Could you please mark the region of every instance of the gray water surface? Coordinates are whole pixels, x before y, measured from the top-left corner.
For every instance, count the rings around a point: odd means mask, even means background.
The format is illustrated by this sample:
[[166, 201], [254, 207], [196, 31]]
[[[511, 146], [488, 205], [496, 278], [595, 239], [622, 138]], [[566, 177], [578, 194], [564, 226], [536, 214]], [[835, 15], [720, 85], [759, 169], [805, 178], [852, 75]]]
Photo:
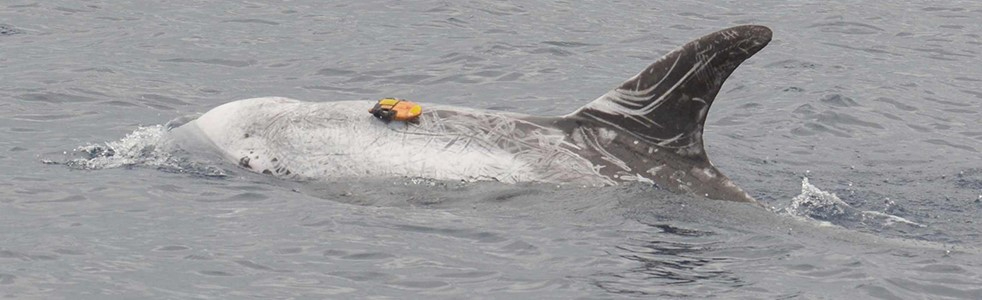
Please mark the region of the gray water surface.
[[[982, 64], [982, 5], [973, 0], [915, 4], [904, 1], [777, 1], [685, 3], [674, 1], [371, 1], [330, 3], [322, 1], [10, 1], [0, 3], [0, 168], [0, 297], [20, 299], [205, 299], [516, 298], [982, 299], [982, 242], [978, 221], [982, 208]], [[726, 174], [770, 209], [680, 195], [641, 185], [594, 188], [554, 185], [441, 182], [418, 178], [293, 182], [256, 174], [196, 153], [170, 153], [154, 147], [162, 125], [178, 117], [193, 116], [228, 101], [261, 96], [282, 96], [320, 102], [393, 96], [419, 101], [542, 115], [563, 115], [596, 98], [669, 51], [706, 33], [744, 23], [772, 27], [775, 40], [730, 76], [710, 112], [705, 137], [710, 158]], [[127, 153], [107, 160], [86, 156], [95, 148]]]

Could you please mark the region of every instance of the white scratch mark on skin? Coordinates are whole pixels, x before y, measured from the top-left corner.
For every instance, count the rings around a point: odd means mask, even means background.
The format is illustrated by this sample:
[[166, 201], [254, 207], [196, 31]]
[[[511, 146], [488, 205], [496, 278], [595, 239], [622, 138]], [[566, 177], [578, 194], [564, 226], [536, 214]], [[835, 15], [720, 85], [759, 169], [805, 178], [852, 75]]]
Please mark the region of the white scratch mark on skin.
[[[644, 90], [640, 90], [636, 87], [635, 91], [623, 91], [623, 93], [628, 95], [635, 96], [647, 96], [658, 87], [668, 78], [667, 74], [671, 74], [677, 65], [683, 55], [678, 55], [672, 65], [668, 70], [664, 72], [665, 76], [656, 83], [650, 87]], [[636, 80], [638, 81], [639, 87], [642, 80], [637, 80], [642, 73], [640, 73], [628, 80]], [[654, 67], [649, 70], [649, 74], [654, 71]]]
[[688, 81], [689, 77], [701, 70], [705, 66], [706, 66], [705, 62], [710, 61], [716, 57], [717, 53], [714, 53], [709, 59], [698, 61], [700, 62], [695, 63], [693, 67], [667, 91], [663, 93], [660, 97], [656, 99], [643, 108], [635, 111], [634, 114], [643, 115], [648, 115], [660, 106], [667, 96], [670, 95], [682, 84]]
[[626, 163], [610, 153], [600, 144], [597, 140], [596, 134], [592, 134], [588, 131], [582, 127], [576, 129], [582, 131], [583, 136], [587, 138], [587, 143], [595, 150], [600, 154], [602, 159], [611, 163], [615, 165], [619, 168], [626, 171], [630, 171], [631, 169]]
[[650, 168], [645, 172], [654, 176], [657, 176], [657, 173], [662, 170], [665, 166], [666, 165], [661, 165]]
[[645, 183], [653, 185], [656, 183], [654, 181], [639, 174], [636, 174], [635, 176], [635, 180], [639, 182]]
[[665, 139], [656, 144], [663, 147], [667, 147], [668, 145], [677, 141], [683, 137], [685, 133], [679, 133], [679, 134], [671, 138]]
[[704, 182], [708, 182], [716, 178], [717, 176], [715, 172], [709, 168], [704, 168], [694, 167], [690, 170], [690, 174], [694, 177]]

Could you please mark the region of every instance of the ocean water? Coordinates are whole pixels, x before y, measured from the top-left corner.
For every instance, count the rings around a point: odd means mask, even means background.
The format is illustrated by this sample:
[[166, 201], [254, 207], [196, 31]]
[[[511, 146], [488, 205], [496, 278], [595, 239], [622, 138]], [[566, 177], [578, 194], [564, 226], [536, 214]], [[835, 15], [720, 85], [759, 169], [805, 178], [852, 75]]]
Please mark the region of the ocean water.
[[[7, 0], [0, 4], [0, 253], [0, 297], [16, 299], [435, 299], [621, 299], [723, 298], [728, 299], [982, 299], [982, 106], [982, 4], [972, 1], [910, 3], [905, 1], [739, 1], [696, 3], [672, 1], [72, 1]], [[261, 96], [282, 96], [320, 102], [393, 96], [421, 101], [540, 115], [564, 115], [604, 93], [665, 53], [708, 32], [740, 24], [765, 24], [775, 32], [771, 44], [746, 62], [728, 79], [709, 114], [705, 136], [708, 154], [722, 171], [766, 205], [767, 209], [676, 194], [639, 184], [597, 188], [554, 185], [444, 182], [420, 178], [351, 179], [332, 182], [294, 182], [251, 173], [211, 157], [162, 149], [157, 142], [169, 121], [189, 118], [228, 101]]]

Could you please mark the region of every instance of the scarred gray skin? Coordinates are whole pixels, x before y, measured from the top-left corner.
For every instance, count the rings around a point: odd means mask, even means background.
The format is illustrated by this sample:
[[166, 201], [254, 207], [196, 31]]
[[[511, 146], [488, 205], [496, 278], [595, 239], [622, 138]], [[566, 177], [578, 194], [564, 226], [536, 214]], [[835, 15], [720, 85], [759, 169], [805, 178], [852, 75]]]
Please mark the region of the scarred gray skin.
[[[576, 132], [575, 128], [605, 128], [622, 133], [604, 148], [614, 156], [630, 162], [633, 169], [653, 173], [652, 180], [659, 186], [678, 192], [687, 192], [710, 198], [757, 203], [756, 201], [713, 166], [704, 149], [702, 135], [706, 117], [709, 109], [725, 80], [744, 61], [765, 47], [771, 39], [772, 33], [768, 27], [748, 25], [720, 30], [693, 41], [664, 56], [631, 79], [577, 111], [554, 122], [569, 132]], [[607, 170], [604, 174], [615, 178], [620, 170]], [[583, 156], [595, 159], [599, 156], [588, 152]], [[650, 172], [653, 168], [659, 171]]]

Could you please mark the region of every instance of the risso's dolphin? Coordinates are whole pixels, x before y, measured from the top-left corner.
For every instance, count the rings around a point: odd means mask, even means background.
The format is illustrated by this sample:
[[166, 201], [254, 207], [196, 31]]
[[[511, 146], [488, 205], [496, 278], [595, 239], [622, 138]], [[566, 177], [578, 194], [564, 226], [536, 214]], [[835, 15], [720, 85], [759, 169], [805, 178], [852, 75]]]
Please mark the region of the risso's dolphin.
[[710, 198], [757, 203], [754, 198], [735, 185], [710, 162], [703, 147], [703, 127], [709, 109], [726, 78], [744, 61], [766, 46], [773, 36], [771, 30], [762, 26], [738, 26], [709, 34], [667, 54], [616, 88], [568, 115], [556, 117], [542, 117], [426, 104], [417, 124], [395, 121], [386, 123], [367, 113], [374, 100], [313, 103], [275, 97], [247, 99], [221, 105], [175, 130], [194, 132], [208, 141], [226, 158], [252, 171], [287, 178], [323, 180], [351, 177], [419, 177], [446, 180], [494, 180], [504, 182], [540, 182], [603, 185], [640, 181], [677, 192], [689, 193]]

